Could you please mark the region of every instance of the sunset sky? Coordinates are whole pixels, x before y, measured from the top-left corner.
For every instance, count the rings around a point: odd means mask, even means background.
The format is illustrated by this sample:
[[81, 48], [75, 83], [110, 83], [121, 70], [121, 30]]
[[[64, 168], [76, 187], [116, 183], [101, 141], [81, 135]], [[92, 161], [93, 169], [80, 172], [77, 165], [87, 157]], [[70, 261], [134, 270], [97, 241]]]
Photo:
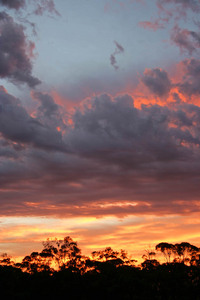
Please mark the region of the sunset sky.
[[115, 250], [125, 249], [137, 259], [141, 257], [147, 248], [154, 248], [157, 243], [164, 241], [173, 243], [187, 241], [200, 247], [200, 39], [200, 0], [10, 0], [0, 0], [0, 211], [0, 254], [5, 252], [14, 257], [20, 257], [42, 248], [42, 242], [48, 238], [62, 238], [68, 235], [76, 241], [84, 254], [110, 246]]

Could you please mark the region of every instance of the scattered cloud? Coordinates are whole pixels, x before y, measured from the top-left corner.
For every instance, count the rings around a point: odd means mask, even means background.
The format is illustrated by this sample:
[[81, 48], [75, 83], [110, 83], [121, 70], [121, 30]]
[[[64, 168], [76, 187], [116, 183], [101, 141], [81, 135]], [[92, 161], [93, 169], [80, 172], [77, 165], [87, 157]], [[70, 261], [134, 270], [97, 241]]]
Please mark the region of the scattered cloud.
[[154, 21], [147, 21], [139, 22], [139, 26], [140, 26], [146, 29], [150, 29], [154, 31], [157, 31], [158, 29], [162, 29], [164, 28], [164, 24], [159, 21], [161, 20], [156, 20]]
[[171, 4], [175, 5], [174, 4], [179, 6], [183, 9], [190, 9], [194, 12], [197, 13], [200, 11], [200, 4], [198, 0], [157, 0], [157, 3], [159, 6], [160, 7], [167, 4]]
[[[198, 21], [195, 21], [195, 16], [200, 10], [200, 5], [199, 1], [193, 0], [157, 0], [156, 3], [158, 8], [157, 17], [150, 21], [149, 20], [141, 22], [139, 22], [139, 26], [144, 27], [142, 28], [149, 29], [155, 31], [159, 29], [169, 29], [169, 25], [173, 23], [173, 27], [170, 30], [171, 34], [170, 38], [172, 43], [180, 48], [181, 53], [187, 52], [191, 55], [195, 52], [200, 48], [200, 40], [199, 25]], [[186, 28], [182, 28], [183, 24], [182, 21], [184, 20], [186, 24], [189, 19], [190, 24], [193, 24], [193, 28], [194, 29], [190, 30]], [[192, 11], [192, 16], [190, 15]], [[197, 27], [197, 30], [194, 28]]]
[[117, 64], [116, 55], [120, 54], [124, 52], [124, 49], [118, 42], [114, 41], [114, 42], [116, 46], [115, 51], [111, 54], [110, 58], [110, 62], [112, 66], [113, 66], [115, 70], [119, 69], [119, 66]]
[[37, 15], [42, 16], [45, 12], [49, 12], [50, 14], [54, 14], [58, 16], [60, 16], [60, 13], [56, 10], [54, 1], [52, 0], [40, 0], [36, 1], [36, 8], [34, 12]]

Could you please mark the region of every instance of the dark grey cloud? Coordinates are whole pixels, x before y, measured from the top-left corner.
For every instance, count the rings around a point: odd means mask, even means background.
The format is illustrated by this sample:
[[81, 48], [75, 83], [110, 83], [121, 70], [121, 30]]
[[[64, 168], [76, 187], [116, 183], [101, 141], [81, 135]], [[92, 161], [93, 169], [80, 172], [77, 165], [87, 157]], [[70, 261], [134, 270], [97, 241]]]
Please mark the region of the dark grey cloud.
[[110, 55], [110, 61], [111, 65], [115, 68], [116, 71], [119, 67], [117, 64], [116, 55], [120, 54], [124, 52], [124, 49], [118, 42], [114, 41], [116, 47], [114, 52]]
[[0, 52], [0, 78], [7, 78], [14, 83], [18, 84], [20, 83], [24, 83], [28, 84], [32, 89], [41, 82], [38, 78], [32, 76], [32, 68], [31, 59], [28, 54], [28, 50], [33, 47], [33, 43], [29, 43], [26, 39], [23, 26], [16, 23], [14, 21], [8, 14], [4, 12], [0, 12], [0, 45], [1, 43]]
[[35, 8], [33, 12], [35, 14], [39, 16], [42, 16], [43, 14], [48, 12], [49, 13], [52, 15], [54, 14], [60, 16], [60, 14], [56, 9], [55, 4], [53, 0], [28, 0], [30, 1], [24, 0], [0, 0], [0, 5], [7, 7], [9, 9], [13, 9], [17, 10], [17, 11], [21, 9], [28, 8], [28, 5], [31, 1], [31, 3]]
[[[60, 108], [49, 95], [40, 93], [33, 95], [40, 103], [34, 117], [30, 116], [18, 99], [8, 95], [1, 87], [0, 96], [0, 143], [1, 147], [0, 156], [0, 176], [1, 188], [0, 192], [1, 214], [57, 215], [61, 216], [114, 214], [119, 215], [146, 213], [183, 213], [186, 206], [189, 211], [200, 209], [193, 201], [199, 201], [200, 156], [199, 152], [200, 142], [200, 108], [196, 105], [180, 102], [172, 103], [170, 107], [158, 105], [135, 107], [132, 97], [125, 95], [114, 98], [105, 94], [92, 99], [80, 110], [76, 110], [72, 116], [73, 122], [61, 136], [55, 129], [55, 119], [59, 117]], [[126, 207], [119, 207], [114, 203], [125, 201], [131, 202]], [[113, 206], [102, 206], [105, 203], [113, 204]], [[130, 204], [137, 201], [137, 207]]]
[[171, 88], [171, 82], [166, 71], [163, 70], [158, 68], [154, 68], [156, 69], [149, 69], [145, 70], [143, 77], [141, 79], [144, 84], [148, 87], [148, 89], [156, 95], [162, 97], [162, 96], [166, 96], [169, 92]]
[[19, 10], [21, 8], [25, 6], [25, 0], [0, 0], [0, 5], [2, 5], [8, 8], [13, 9]]
[[[71, 151], [88, 158], [88, 157], [111, 164], [116, 164], [126, 168], [138, 168], [142, 164], [163, 161], [173, 161], [187, 159], [188, 155], [188, 149], [181, 146], [181, 142], [199, 144], [199, 134], [193, 136], [190, 130], [182, 130], [185, 126], [192, 127], [192, 122], [188, 117], [184, 109], [172, 111], [166, 107], [155, 106], [149, 107], [143, 106], [141, 110], [136, 109], [132, 103], [133, 99], [129, 96], [118, 97], [113, 100], [107, 95], [103, 95], [98, 97], [92, 102], [92, 106], [84, 111], [77, 111], [74, 115], [73, 120], [74, 124], [73, 128], [66, 137], [67, 141], [71, 147]], [[167, 126], [171, 123], [174, 123], [175, 128]]]
[[15, 159], [19, 158], [19, 154], [18, 152], [24, 148], [19, 144], [15, 144], [10, 141], [8, 141], [4, 139], [1, 137], [0, 140], [0, 158], [10, 158]]
[[54, 124], [45, 122], [45, 118], [43, 123], [42, 120], [36, 117], [34, 118], [29, 115], [18, 99], [6, 93], [5, 91], [1, 90], [0, 93], [0, 132], [3, 137], [14, 142], [29, 145], [47, 150], [51, 150], [66, 151], [62, 138], [61, 132], [58, 132]]
[[41, 107], [40, 105], [39, 109], [46, 117], [50, 117], [55, 114], [56, 114], [59, 108], [59, 106], [55, 103], [53, 99], [50, 95], [39, 92], [36, 92], [32, 95], [41, 102]]
[[199, 86], [200, 78], [200, 60], [192, 58], [193, 59], [185, 59], [185, 60], [181, 62], [182, 68], [183, 66], [184, 73], [183, 77], [181, 81], [178, 85], [180, 92], [184, 94], [189, 96], [194, 95], [199, 95], [200, 93], [200, 84]]
[[67, 121], [67, 114], [62, 107], [55, 103], [53, 98], [49, 95], [45, 93], [37, 92], [33, 92], [33, 97], [40, 102], [40, 105], [37, 110], [36, 116], [39, 121], [46, 126], [50, 128], [59, 128], [59, 130], [66, 130], [67, 128], [65, 121]]
[[171, 35], [171, 41], [180, 48], [181, 52], [186, 51], [191, 55], [192, 53], [197, 51], [200, 47], [200, 33], [186, 29], [181, 29], [180, 27], [176, 25], [173, 29]]

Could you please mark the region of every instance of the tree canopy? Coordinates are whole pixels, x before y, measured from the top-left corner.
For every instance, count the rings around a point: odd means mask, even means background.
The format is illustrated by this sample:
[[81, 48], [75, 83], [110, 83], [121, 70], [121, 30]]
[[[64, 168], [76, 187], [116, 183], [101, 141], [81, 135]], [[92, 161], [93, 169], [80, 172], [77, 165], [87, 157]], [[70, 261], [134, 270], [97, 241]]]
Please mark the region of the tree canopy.
[[[84, 256], [77, 244], [71, 237], [67, 236], [62, 239], [48, 239], [42, 243], [43, 248], [40, 252], [34, 251], [30, 254], [25, 256], [22, 261], [17, 263], [8, 255], [3, 253], [0, 260], [0, 285], [2, 297], [8, 299], [33, 299], [40, 295], [45, 299], [56, 299], [65, 297], [67, 292], [68, 298], [79, 299], [170, 299], [200, 299], [199, 295], [200, 285], [200, 250], [198, 247], [186, 242], [172, 244], [167, 242], [161, 242], [155, 246], [155, 250], [146, 250], [143, 256], [143, 262], [137, 265], [135, 260], [131, 258], [125, 250], [116, 251], [109, 247], [91, 252], [91, 256]], [[160, 252], [165, 258], [165, 263], [160, 263], [156, 256]]]

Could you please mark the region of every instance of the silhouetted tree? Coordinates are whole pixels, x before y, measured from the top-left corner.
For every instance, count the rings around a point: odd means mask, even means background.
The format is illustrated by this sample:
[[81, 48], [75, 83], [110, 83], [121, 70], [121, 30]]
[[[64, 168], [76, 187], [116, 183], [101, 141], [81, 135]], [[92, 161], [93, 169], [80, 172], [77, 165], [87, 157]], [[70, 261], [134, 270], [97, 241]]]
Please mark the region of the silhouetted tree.
[[174, 252], [174, 245], [169, 243], [164, 242], [160, 242], [162, 243], [157, 244], [155, 248], [157, 251], [161, 251], [165, 258], [167, 262], [167, 263], [171, 263], [170, 262], [171, 257]]
[[177, 257], [175, 259], [176, 262], [180, 262], [182, 263], [189, 262], [191, 257], [200, 250], [199, 249], [199, 248], [187, 242], [183, 242], [181, 243], [176, 243], [173, 248], [173, 251], [176, 256], [177, 254]]
[[199, 268], [200, 264], [200, 255], [199, 251], [197, 252], [192, 253], [190, 261], [190, 265], [193, 266], [198, 266]]
[[144, 262], [141, 263], [142, 268], [146, 270], [152, 270], [157, 268], [160, 264], [158, 260], [154, 259], [145, 259]]
[[150, 249], [146, 249], [145, 252], [145, 254], [141, 257], [146, 260], [150, 260], [154, 259], [155, 255], [156, 257], [156, 252]]
[[[157, 245], [156, 249], [162, 252], [168, 263], [161, 264], [154, 258], [156, 253], [152, 250], [147, 250], [143, 258], [146, 259], [142, 263], [140, 267], [134, 267], [125, 250], [115, 251], [109, 246], [103, 250], [93, 252], [93, 259], [83, 257], [76, 243], [71, 238], [67, 237], [60, 240], [48, 240], [43, 243], [44, 249], [40, 252], [33, 252], [29, 255], [25, 256], [21, 263], [13, 264], [11, 258], [4, 254], [0, 260], [0, 287], [2, 299], [17, 299], [24, 300], [37, 298], [39, 294], [44, 299], [60, 299], [69, 298], [86, 300], [115, 299], [164, 299], [168, 300], [177, 299], [200, 299], [199, 295], [200, 287], [200, 257], [199, 248], [186, 242], [174, 245], [162, 242]], [[172, 248], [176, 257], [175, 261], [170, 262], [172, 254]], [[51, 267], [57, 264], [57, 269], [53, 271]]]
[[44, 256], [37, 252], [33, 252], [29, 255], [25, 256], [20, 265], [19, 263], [14, 266], [21, 268], [22, 270], [32, 274], [34, 274], [38, 272], [46, 272], [53, 273], [53, 269], [51, 268], [49, 263]]
[[105, 261], [118, 258], [119, 254], [119, 252], [118, 251], [114, 251], [111, 247], [107, 247], [107, 248], [104, 249], [106, 250], [94, 251], [93, 250], [92, 255], [93, 259], [95, 259], [99, 261]]
[[47, 241], [43, 242], [44, 249], [42, 250], [41, 255], [46, 255], [46, 258], [50, 258], [51, 262], [56, 262], [58, 266], [59, 270], [67, 267], [76, 268], [80, 265], [81, 259], [81, 250], [78, 248], [77, 243], [72, 240], [71, 237], [67, 236], [63, 240], [53, 239], [54, 240], [47, 239]]
[[3, 253], [1, 256], [0, 263], [0, 265], [5, 266], [10, 266], [14, 264], [14, 261], [11, 260], [11, 255], [10, 257], [7, 253]]
[[111, 247], [107, 247], [103, 250], [95, 251], [92, 252], [92, 258], [100, 262], [110, 261], [114, 262], [112, 263], [118, 265], [122, 265], [126, 264], [127, 265], [131, 264], [136, 261], [135, 260], [131, 260], [128, 256], [127, 252], [126, 251], [122, 249], [119, 251], [114, 251]]

